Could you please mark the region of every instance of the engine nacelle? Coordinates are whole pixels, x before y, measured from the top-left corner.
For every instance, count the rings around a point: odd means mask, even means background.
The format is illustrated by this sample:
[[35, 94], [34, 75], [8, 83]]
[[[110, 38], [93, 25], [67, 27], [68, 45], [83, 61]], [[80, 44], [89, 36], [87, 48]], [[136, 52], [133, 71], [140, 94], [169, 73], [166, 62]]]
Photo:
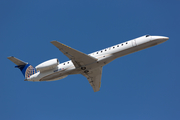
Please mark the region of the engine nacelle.
[[59, 61], [56, 57], [55, 59], [52, 59], [44, 62], [40, 64], [35, 67], [37, 71], [41, 71], [42, 72], [43, 71], [50, 70], [57, 67], [58, 64], [59, 66]]

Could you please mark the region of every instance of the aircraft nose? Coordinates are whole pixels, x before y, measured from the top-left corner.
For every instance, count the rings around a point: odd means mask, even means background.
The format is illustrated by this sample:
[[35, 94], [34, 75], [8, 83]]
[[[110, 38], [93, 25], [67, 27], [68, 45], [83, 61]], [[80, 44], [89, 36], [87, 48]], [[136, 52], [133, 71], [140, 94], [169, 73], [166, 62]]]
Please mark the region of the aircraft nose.
[[165, 42], [166, 41], [170, 38], [169, 37], [161, 36], [152, 36], [152, 40], [157, 40]]
[[165, 41], [166, 41], [170, 38], [168, 37], [166, 37], [162, 36], [161, 39]]

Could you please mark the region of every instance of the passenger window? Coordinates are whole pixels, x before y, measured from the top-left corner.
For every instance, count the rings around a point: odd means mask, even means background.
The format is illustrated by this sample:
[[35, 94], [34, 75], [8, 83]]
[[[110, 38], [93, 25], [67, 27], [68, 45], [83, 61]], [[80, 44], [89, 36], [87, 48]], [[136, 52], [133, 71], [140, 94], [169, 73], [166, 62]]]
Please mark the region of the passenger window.
[[119, 45], [116, 46], [119, 47]]
[[97, 53], [98, 55], [98, 52]]
[[121, 44], [122, 46], [124, 45], [122, 44]]
[[113, 49], [115, 48], [114, 46]]
[[128, 42], [125, 43], [128, 44]]

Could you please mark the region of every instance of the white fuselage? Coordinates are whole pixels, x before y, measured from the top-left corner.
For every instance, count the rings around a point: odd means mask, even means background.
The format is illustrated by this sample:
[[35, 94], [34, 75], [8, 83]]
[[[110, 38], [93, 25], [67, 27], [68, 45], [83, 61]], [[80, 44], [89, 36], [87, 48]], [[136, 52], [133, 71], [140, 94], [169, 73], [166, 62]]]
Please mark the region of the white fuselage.
[[57, 67], [47, 71], [39, 72], [38, 72], [35, 74], [26, 79], [28, 81], [52, 81], [61, 79], [73, 74], [80, 74], [84, 72], [87, 72], [91, 70], [101, 66], [101, 67], [107, 64], [115, 59], [143, 49], [157, 45], [166, 41], [170, 38], [167, 37], [159, 36], [143, 36], [138, 38], [119, 44], [115, 45], [111, 47], [106, 48], [102, 50], [94, 52], [88, 55], [98, 59], [97, 61], [90, 64], [88, 64], [84, 66], [86, 69], [82, 69], [82, 67], [76, 68], [72, 62], [71, 60], [60, 64]]

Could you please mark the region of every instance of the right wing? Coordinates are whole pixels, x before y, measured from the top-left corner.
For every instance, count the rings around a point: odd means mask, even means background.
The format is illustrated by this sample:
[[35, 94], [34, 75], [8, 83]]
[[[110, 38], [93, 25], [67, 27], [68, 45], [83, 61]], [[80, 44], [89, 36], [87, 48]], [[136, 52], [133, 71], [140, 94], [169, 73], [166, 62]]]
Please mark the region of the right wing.
[[102, 71], [102, 67], [97, 67], [99, 68], [96, 68], [92, 70], [91, 70], [87, 73], [82, 73], [82, 75], [86, 77], [88, 80], [94, 91], [95, 92], [99, 91], [100, 90], [101, 82]]
[[97, 61], [97, 59], [81, 52], [72, 48], [61, 43], [57, 41], [51, 41], [51, 43], [55, 46], [65, 55], [71, 60], [72, 60], [73, 63], [76, 68], [92, 63]]

